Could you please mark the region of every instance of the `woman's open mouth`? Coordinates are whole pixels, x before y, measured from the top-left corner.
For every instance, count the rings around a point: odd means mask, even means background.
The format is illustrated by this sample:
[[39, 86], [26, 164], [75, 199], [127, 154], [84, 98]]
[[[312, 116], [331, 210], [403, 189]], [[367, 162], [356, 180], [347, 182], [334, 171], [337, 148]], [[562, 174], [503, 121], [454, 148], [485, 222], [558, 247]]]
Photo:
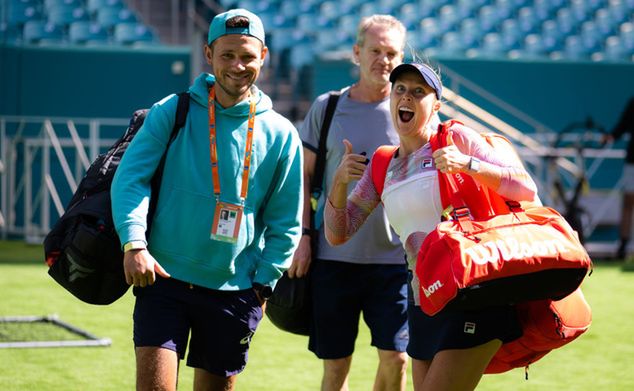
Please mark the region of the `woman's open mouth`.
[[399, 109], [398, 114], [401, 121], [406, 123], [410, 121], [414, 116], [414, 111], [408, 108], [404, 107], [403, 107]]

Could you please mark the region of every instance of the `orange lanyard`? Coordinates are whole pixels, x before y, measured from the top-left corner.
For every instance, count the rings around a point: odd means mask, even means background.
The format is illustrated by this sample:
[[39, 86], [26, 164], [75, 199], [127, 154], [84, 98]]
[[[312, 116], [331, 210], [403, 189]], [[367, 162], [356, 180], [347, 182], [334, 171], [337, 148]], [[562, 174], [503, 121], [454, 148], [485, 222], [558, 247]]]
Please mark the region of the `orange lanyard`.
[[[213, 86], [209, 89], [208, 107], [209, 105], [209, 128], [210, 154], [212, 177], [214, 190], [214, 194], [218, 200], [220, 195], [219, 162], [218, 163], [215, 119], [215, 90]], [[242, 179], [242, 184], [240, 197], [243, 203], [247, 195], [252, 152], [253, 132], [255, 119], [256, 107], [255, 97], [251, 97], [250, 103], [245, 151]]]

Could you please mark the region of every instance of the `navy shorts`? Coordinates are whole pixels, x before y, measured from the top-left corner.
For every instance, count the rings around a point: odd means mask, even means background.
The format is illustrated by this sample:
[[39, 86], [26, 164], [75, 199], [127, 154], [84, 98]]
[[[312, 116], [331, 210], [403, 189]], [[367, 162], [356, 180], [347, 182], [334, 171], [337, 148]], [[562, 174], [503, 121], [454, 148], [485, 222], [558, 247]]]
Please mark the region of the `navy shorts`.
[[194, 286], [172, 278], [166, 279], [157, 276], [155, 284], [142, 288], [133, 288], [136, 299], [134, 311], [134, 339], [135, 347], [162, 347], [177, 352], [180, 359], [184, 358], [189, 338], [188, 366], [204, 369], [213, 374], [225, 377], [234, 375], [242, 371], [246, 365], [250, 341], [263, 315], [261, 306], [253, 289], [234, 291], [223, 291]]
[[498, 338], [504, 343], [519, 338], [522, 334], [521, 326], [514, 306], [508, 306], [490, 307], [482, 310], [474, 311], [442, 310], [434, 316], [427, 316], [419, 306], [414, 303], [411, 287], [408, 283], [409, 298], [408, 303], [408, 318], [410, 333], [410, 338], [407, 352], [410, 357], [420, 360], [431, 360], [438, 351], [450, 349], [464, 349], [474, 347]]
[[309, 347], [320, 359], [338, 359], [352, 355], [357, 335], [361, 311], [371, 333], [371, 345], [383, 350], [405, 352], [408, 340], [407, 315], [407, 269], [405, 265], [357, 264], [335, 261], [315, 260], [311, 267], [311, 285], [313, 293], [313, 323], [310, 334]]

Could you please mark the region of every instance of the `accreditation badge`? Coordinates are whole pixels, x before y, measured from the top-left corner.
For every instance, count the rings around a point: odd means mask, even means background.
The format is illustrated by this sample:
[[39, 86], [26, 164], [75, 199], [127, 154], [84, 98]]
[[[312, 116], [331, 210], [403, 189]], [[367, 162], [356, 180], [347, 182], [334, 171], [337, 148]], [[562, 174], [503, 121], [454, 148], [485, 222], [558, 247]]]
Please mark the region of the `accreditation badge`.
[[237, 243], [243, 212], [243, 206], [229, 203], [217, 202], [216, 206], [210, 239], [215, 240], [232, 243]]

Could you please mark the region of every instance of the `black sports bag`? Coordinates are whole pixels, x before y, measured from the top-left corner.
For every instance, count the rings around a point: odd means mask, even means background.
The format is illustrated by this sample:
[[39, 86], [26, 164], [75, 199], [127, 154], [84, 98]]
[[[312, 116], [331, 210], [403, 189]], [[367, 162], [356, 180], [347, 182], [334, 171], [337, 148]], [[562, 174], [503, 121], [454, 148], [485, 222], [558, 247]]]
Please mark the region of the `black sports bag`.
[[[98, 156], [88, 169], [67, 206], [65, 212], [55, 224], [44, 240], [45, 261], [49, 267], [48, 272], [51, 277], [72, 294], [86, 303], [102, 305], [110, 304], [125, 294], [129, 287], [125, 280], [123, 265], [123, 254], [119, 238], [114, 228], [111, 206], [110, 189], [114, 175], [128, 146], [144, 122], [148, 109], [142, 109], [135, 112], [126, 131], [121, 138], [114, 143], [107, 152]], [[152, 180], [152, 193], [148, 215], [148, 232], [158, 196], [167, 150], [185, 123], [189, 107], [189, 93], [178, 93], [178, 102], [174, 124], [167, 147]]]

